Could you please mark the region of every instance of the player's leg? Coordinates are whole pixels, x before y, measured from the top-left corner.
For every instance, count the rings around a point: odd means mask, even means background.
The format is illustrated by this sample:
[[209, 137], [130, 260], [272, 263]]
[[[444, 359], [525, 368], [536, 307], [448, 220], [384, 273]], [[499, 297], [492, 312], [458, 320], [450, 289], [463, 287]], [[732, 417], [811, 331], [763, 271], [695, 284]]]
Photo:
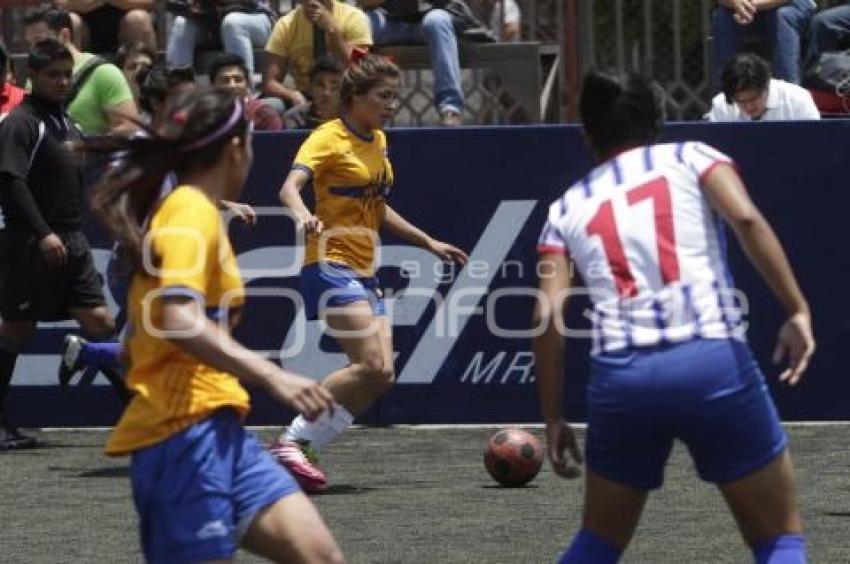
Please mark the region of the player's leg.
[[[131, 393], [127, 389], [121, 374], [121, 356], [123, 350], [119, 342], [112, 341], [115, 335], [115, 328], [114, 319], [104, 304], [90, 308], [71, 308], [70, 312], [79, 323], [84, 333], [90, 336], [93, 341], [104, 341], [108, 343], [106, 347], [96, 348], [89, 348], [90, 356], [94, 356], [100, 370], [107, 379], [122, 402], [127, 403], [131, 397]], [[65, 354], [61, 365], [65, 366]], [[60, 368], [60, 380], [62, 373]]]
[[323, 382], [334, 397], [337, 405], [332, 413], [328, 413], [313, 421], [309, 421], [299, 414], [269, 449], [282, 465], [295, 475], [304, 489], [311, 492], [323, 490], [326, 486], [326, 478], [314, 464], [317, 460], [316, 452], [344, 432], [351, 424], [355, 416], [367, 408], [385, 391], [392, 385], [392, 368], [385, 369], [385, 355], [381, 337], [381, 326], [380, 317], [375, 316], [368, 300], [362, 299], [328, 309], [325, 316], [329, 334], [335, 337], [350, 361], [348, 365], [328, 376]]
[[802, 520], [797, 508], [795, 479], [791, 456], [786, 449], [766, 466], [736, 481], [719, 485], [720, 489], [735, 518], [742, 535], [755, 554], [757, 563], [775, 562], [785, 564], [805, 563], [805, 542], [802, 532]]
[[251, 552], [276, 562], [309, 563], [339, 563], [344, 562], [342, 554], [333, 537], [315, 507], [303, 493], [297, 493], [287, 496], [260, 511], [253, 520], [242, 539], [242, 546]]
[[805, 562], [805, 549], [800, 516], [796, 507], [796, 491], [791, 460], [786, 448], [787, 439], [761, 373], [747, 344], [732, 340], [705, 340], [695, 343], [689, 350], [691, 358], [700, 358], [699, 364], [682, 359], [682, 366], [688, 366], [687, 375], [702, 399], [684, 416], [677, 432], [689, 449], [700, 477], [718, 485], [736, 519], [745, 540], [755, 553], [757, 562], [796, 563]]
[[370, 406], [393, 385], [394, 377], [391, 336], [391, 331], [388, 319], [383, 315], [374, 315], [372, 307], [365, 301], [359, 301], [327, 314], [325, 318], [331, 335], [335, 337], [350, 361], [349, 365], [329, 375], [323, 383], [331, 392], [338, 403], [343, 406], [353, 415], [359, 414]]
[[611, 353], [594, 356], [591, 362], [591, 376], [587, 391], [586, 486], [582, 527], [560, 561], [566, 563], [615, 563], [633, 536], [649, 491], [662, 486], [664, 468], [672, 448], [673, 437], [668, 424], [670, 404], [656, 385], [651, 352], [633, 352]]
[[34, 446], [37, 442], [34, 438], [22, 434], [5, 419], [5, 400], [12, 378], [16, 362], [20, 352], [32, 337], [36, 327], [35, 321], [26, 320], [7, 320], [0, 321], [0, 450], [4, 449], [23, 448]]
[[586, 484], [582, 529], [574, 538], [569, 547], [559, 561], [565, 564], [580, 563], [599, 564], [616, 563], [632, 538], [647, 498], [649, 492], [610, 480], [588, 470], [585, 482]]
[[241, 427], [225, 429], [236, 435], [233, 441], [238, 447], [234, 468], [232, 492], [232, 502], [235, 510], [237, 539], [244, 548], [276, 562], [304, 562], [333, 563], [342, 561], [341, 553], [328, 529], [313, 505], [299, 489], [292, 476], [281, 468], [250, 432]]
[[[68, 296], [68, 311], [80, 324], [85, 335], [93, 341], [114, 341], [116, 334], [115, 320], [106, 306], [106, 301], [102, 288], [102, 279], [95, 267], [89, 244], [83, 233], [68, 234], [66, 245], [69, 253], [67, 290]], [[130, 395], [123, 381], [120, 368], [106, 365], [101, 367], [101, 371], [110, 383], [121, 401], [125, 403], [129, 401]], [[113, 345], [108, 348], [107, 353], [120, 353], [120, 348]], [[113, 366], [120, 366], [120, 362], [116, 357], [113, 361]]]

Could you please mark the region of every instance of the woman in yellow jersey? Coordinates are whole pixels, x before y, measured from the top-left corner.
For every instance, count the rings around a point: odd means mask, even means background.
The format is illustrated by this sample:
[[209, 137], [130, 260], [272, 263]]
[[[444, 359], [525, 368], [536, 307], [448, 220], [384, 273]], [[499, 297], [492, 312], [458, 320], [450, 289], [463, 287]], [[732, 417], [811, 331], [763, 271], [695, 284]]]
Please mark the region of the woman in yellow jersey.
[[[386, 318], [375, 273], [377, 269], [378, 230], [382, 228], [445, 259], [465, 264], [467, 255], [452, 245], [435, 240], [405, 220], [385, 202], [393, 182], [393, 171], [387, 156], [386, 136], [381, 128], [395, 111], [400, 77], [398, 68], [385, 58], [367, 55], [345, 70], [341, 85], [342, 117], [323, 124], [315, 130], [300, 148], [280, 194], [283, 205], [289, 208], [307, 235], [305, 260], [301, 275], [301, 291], [308, 320], [322, 317], [348, 357], [350, 364], [328, 376], [323, 383], [332, 394], [337, 404], [332, 412], [312, 422], [299, 415], [269, 448], [280, 463], [289, 469], [307, 491], [321, 491], [327, 487], [326, 477], [308, 458], [347, 428], [357, 414], [364, 410], [392, 386], [394, 378], [391, 324]], [[300, 192], [311, 179], [315, 194], [316, 210], [313, 214], [304, 204]]]
[[[132, 454], [131, 480], [145, 558], [151, 562], [194, 562], [232, 559], [238, 545], [273, 560], [291, 562], [342, 562], [336, 543], [310, 501], [241, 424], [249, 409], [249, 397], [238, 380], [261, 386], [275, 399], [312, 419], [334, 406], [330, 394], [311, 380], [285, 371], [235, 342], [229, 332], [245, 299], [244, 287], [218, 209], [221, 199], [237, 199], [252, 162], [251, 138], [242, 103], [223, 89], [191, 92], [175, 102], [165, 123], [147, 137], [88, 142], [89, 150], [125, 151], [121, 164], [109, 171], [94, 191], [93, 208], [125, 250], [135, 272], [129, 293], [129, 373], [126, 381], [134, 396], [105, 446], [108, 455]], [[179, 184], [163, 201], [158, 198], [164, 175], [175, 170]]]

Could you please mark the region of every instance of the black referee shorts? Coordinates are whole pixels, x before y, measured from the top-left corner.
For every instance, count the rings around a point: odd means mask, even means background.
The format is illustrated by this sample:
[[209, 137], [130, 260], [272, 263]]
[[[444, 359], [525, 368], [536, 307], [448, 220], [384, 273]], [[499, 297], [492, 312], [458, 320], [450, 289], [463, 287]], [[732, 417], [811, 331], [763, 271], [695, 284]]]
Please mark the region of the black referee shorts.
[[48, 268], [35, 239], [6, 231], [0, 239], [0, 263], [2, 270], [0, 285], [0, 316], [7, 321], [59, 321], [71, 318], [69, 310], [73, 308], [91, 309], [105, 305], [102, 277], [95, 268], [89, 242], [81, 231], [58, 233], [67, 250], [67, 263], [65, 267], [56, 269]]

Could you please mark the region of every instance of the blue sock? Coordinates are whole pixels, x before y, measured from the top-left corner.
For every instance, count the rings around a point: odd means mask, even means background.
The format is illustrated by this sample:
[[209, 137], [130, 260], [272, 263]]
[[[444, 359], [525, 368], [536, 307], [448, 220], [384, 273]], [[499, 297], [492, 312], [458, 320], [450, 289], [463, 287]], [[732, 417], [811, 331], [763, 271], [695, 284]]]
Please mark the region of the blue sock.
[[559, 560], [559, 564], [617, 564], [623, 551], [618, 548], [594, 533], [586, 529], [582, 529], [574, 538], [568, 549]]
[[758, 544], [753, 548], [756, 564], [806, 564], [806, 552], [805, 539], [802, 535], [796, 534], [786, 534]]
[[89, 342], [81, 348], [79, 355], [79, 359], [81, 363], [87, 366], [98, 368], [103, 367], [112, 368], [116, 370], [122, 370], [120, 358], [123, 348], [120, 342], [109, 341], [111, 342]]

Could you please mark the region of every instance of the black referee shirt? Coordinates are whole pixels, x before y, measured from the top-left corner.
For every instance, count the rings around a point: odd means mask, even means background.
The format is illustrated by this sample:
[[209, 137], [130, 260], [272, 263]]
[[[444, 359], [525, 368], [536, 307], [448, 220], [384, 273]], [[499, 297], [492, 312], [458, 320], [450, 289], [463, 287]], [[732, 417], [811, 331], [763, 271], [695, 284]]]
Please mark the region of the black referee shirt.
[[34, 95], [30, 95], [0, 123], [0, 201], [7, 229], [12, 232], [33, 234], [34, 229], [17, 203], [10, 196], [10, 190], [15, 180], [22, 180], [31, 192], [36, 207], [49, 228], [57, 233], [81, 229], [84, 204], [81, 158], [71, 154], [65, 143], [80, 141], [81, 135], [61, 106]]

